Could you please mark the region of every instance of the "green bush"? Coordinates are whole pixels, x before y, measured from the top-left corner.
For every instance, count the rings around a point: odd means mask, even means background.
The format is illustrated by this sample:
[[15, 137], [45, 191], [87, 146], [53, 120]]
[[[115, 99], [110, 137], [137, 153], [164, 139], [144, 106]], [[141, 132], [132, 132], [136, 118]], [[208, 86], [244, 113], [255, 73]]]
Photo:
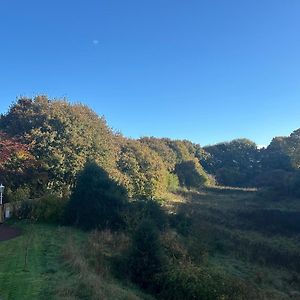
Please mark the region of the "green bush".
[[179, 180], [177, 175], [172, 173], [169, 173], [167, 179], [167, 185], [168, 191], [173, 192], [175, 192], [179, 187]]
[[163, 264], [164, 266], [161, 244], [160, 246], [158, 231], [156, 227], [152, 222], [148, 220], [144, 220], [140, 225], [134, 235], [133, 240], [132, 247], [130, 252], [128, 256], [127, 266], [130, 274], [130, 278], [133, 282], [137, 284], [142, 288], [150, 291], [155, 292], [157, 288], [157, 284], [156, 279], [157, 275], [163, 271]]
[[77, 182], [74, 190], [66, 207], [64, 218], [65, 224], [74, 225], [86, 230], [97, 228], [105, 228], [118, 229], [122, 224], [121, 211], [127, 199], [126, 190], [111, 179], [109, 177], [106, 171], [100, 167], [94, 162], [88, 162], [85, 166], [83, 170], [79, 173]]
[[32, 218], [33, 206], [33, 200], [24, 200], [26, 201], [22, 201], [20, 205], [14, 212], [14, 216], [20, 219], [30, 219]]
[[11, 202], [9, 203], [16, 202], [20, 202], [26, 200], [28, 200], [30, 197], [30, 190], [27, 186], [23, 186], [13, 190], [12, 190], [8, 188], [6, 191], [6, 198], [7, 202]]
[[[160, 276], [160, 282], [162, 286], [162, 291], [160, 295], [161, 298], [167, 300], [183, 300], [181, 299], [190, 300], [198, 299], [205, 300], [221, 300], [229, 299], [227, 300], [238, 299], [259, 299], [257, 298], [250, 298], [244, 298], [245, 288], [243, 284], [233, 279], [220, 274], [206, 268], [197, 267], [190, 264], [189, 265], [179, 266], [170, 268], [169, 270]], [[250, 291], [247, 292], [250, 294]]]
[[175, 169], [175, 171], [179, 179], [179, 181], [181, 186], [189, 188], [189, 189], [194, 188], [199, 188], [203, 186], [208, 183], [209, 183], [210, 178], [209, 177], [203, 169], [199, 162], [195, 159], [196, 160], [189, 160], [176, 164]]
[[177, 232], [185, 236], [186, 236], [190, 233], [190, 229], [192, 224], [192, 219], [186, 214], [182, 212], [181, 212], [174, 214], [170, 215], [169, 219], [170, 221], [170, 225], [174, 228], [175, 228]]
[[62, 221], [62, 218], [64, 210], [66, 204], [66, 200], [54, 194], [50, 194], [42, 197], [37, 200], [33, 213], [39, 222], [40, 221], [58, 223]]
[[144, 199], [140, 200], [134, 201], [128, 204], [125, 212], [124, 210], [124, 218], [128, 231], [132, 232], [136, 230], [143, 220], [147, 219], [152, 221], [156, 226], [157, 228], [161, 230], [165, 229], [168, 225], [168, 218], [165, 212], [159, 202], [152, 200]]
[[62, 221], [62, 217], [64, 210], [66, 202], [65, 200], [58, 196], [50, 193], [49, 194], [37, 199], [29, 200], [22, 201], [15, 213], [15, 216], [20, 219], [29, 219], [37, 221], [53, 223], [59, 223]]

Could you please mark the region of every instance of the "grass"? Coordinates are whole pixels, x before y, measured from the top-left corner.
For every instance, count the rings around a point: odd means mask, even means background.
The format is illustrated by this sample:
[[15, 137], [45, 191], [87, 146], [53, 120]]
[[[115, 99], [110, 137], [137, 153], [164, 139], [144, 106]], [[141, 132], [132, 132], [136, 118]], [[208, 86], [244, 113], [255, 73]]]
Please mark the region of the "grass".
[[300, 298], [300, 247], [298, 217], [300, 210], [300, 201], [296, 199], [284, 199], [280, 201], [276, 201], [262, 197], [260, 193], [253, 189], [241, 189], [209, 188], [200, 192], [190, 191], [183, 191], [179, 192], [180, 201], [171, 201], [166, 205], [174, 211], [180, 212], [188, 216], [191, 221], [190, 235], [185, 238], [185, 243], [193, 260], [197, 264], [205, 264], [212, 268], [242, 280], [248, 285], [253, 287], [259, 291], [262, 299], [290, 299], [291, 295]]
[[[65, 270], [61, 270], [59, 256], [60, 248], [63, 241], [62, 229], [57, 227], [38, 225], [27, 225], [23, 223], [18, 225], [22, 227], [23, 235], [14, 239], [0, 243], [0, 297], [3, 299], [41, 299], [42, 291], [51, 290], [55, 283], [58, 271], [61, 276], [67, 275]], [[27, 263], [25, 262], [26, 252], [28, 256]]]
[[[300, 244], [297, 219], [300, 212], [300, 201], [296, 199], [287, 199], [280, 201], [265, 200], [258, 191], [251, 189], [243, 189], [209, 188], [199, 192], [182, 190], [164, 205], [173, 220], [173, 228], [162, 233], [161, 241], [173, 264], [191, 265], [222, 274], [242, 282], [251, 291], [258, 292], [261, 299], [281, 300], [300, 297]], [[77, 300], [81, 299], [92, 300], [128, 300], [153, 299], [136, 288], [125, 280], [116, 279], [112, 262], [118, 261], [130, 246], [130, 239], [128, 233], [113, 233], [109, 231], [98, 231], [87, 233], [71, 228], [39, 224], [28, 224], [24, 222], [17, 222], [11, 225], [19, 226], [24, 234], [12, 240], [0, 242], [0, 300], [36, 300]], [[174, 212], [182, 212], [181, 217], [174, 219]], [[273, 227], [273, 220], [277, 221]]]
[[88, 234], [75, 229], [48, 225], [36, 224], [32, 225], [20, 222], [11, 225], [20, 226], [24, 234], [12, 240], [0, 242], [0, 299], [3, 300], [30, 300], [48, 300], [53, 299], [57, 300], [62, 299], [66, 300], [87, 299], [91, 300], [96, 299], [136, 300], [141, 299], [150, 299], [150, 297], [131, 287], [126, 287], [109, 276], [104, 277], [100, 273], [95, 271], [84, 256], [85, 245], [90, 238]]

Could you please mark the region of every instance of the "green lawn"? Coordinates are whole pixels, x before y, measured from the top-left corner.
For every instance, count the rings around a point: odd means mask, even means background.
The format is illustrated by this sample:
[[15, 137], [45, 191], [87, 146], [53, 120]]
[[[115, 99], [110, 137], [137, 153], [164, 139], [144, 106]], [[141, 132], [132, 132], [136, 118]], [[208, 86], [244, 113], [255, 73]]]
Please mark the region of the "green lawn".
[[[23, 231], [23, 235], [8, 241], [0, 242], [0, 300], [45, 300], [49, 299], [58, 300], [99, 299], [128, 300], [151, 299], [151, 298], [132, 288], [125, 287], [111, 277], [104, 278], [97, 274], [84, 255], [85, 243], [89, 235], [81, 231], [75, 229], [56, 226], [37, 224], [32, 225], [21, 222], [11, 225], [20, 227]], [[27, 245], [28, 247], [28, 257], [26, 266], [25, 259]]]
[[[0, 242], [0, 296], [2, 300], [9, 299], [52, 299], [55, 286], [59, 277], [63, 277], [68, 275], [68, 270], [64, 265], [60, 256], [61, 250], [65, 242], [66, 236], [74, 236], [76, 232], [69, 229], [44, 225], [27, 225], [23, 223], [17, 224], [22, 228], [23, 234], [16, 238], [8, 241]], [[25, 263], [26, 251], [27, 253], [27, 264]], [[81, 236], [77, 231], [76, 236]]]

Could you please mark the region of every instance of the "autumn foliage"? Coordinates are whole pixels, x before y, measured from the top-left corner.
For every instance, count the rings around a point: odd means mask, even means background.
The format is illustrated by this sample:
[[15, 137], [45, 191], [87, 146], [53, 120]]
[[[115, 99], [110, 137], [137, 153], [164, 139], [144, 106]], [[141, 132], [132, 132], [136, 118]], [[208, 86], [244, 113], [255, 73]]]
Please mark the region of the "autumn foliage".
[[[1, 154], [0, 167], [6, 170], [6, 182], [12, 182], [17, 187], [24, 184], [24, 180], [19, 181], [13, 180], [7, 175], [15, 173], [26, 173], [35, 174], [35, 184], [27, 183], [33, 189], [43, 186], [47, 189], [51, 189], [58, 192], [70, 191], [74, 187], [77, 176], [88, 160], [93, 160], [114, 180], [126, 187], [129, 196], [137, 198], [149, 198], [162, 197], [169, 187], [171, 180], [173, 189], [180, 174], [176, 174], [178, 164], [196, 159], [197, 146], [187, 141], [173, 141], [166, 139], [145, 138], [140, 140], [127, 139], [120, 134], [113, 131], [107, 124], [104, 118], [99, 116], [86, 106], [79, 103], [72, 104], [65, 100], [51, 100], [44, 96], [39, 96], [32, 99], [22, 98], [12, 105], [7, 113], [0, 117], [1, 142], [0, 147]], [[198, 166], [195, 170], [197, 176], [206, 177], [205, 172], [197, 162]], [[199, 188], [199, 182], [207, 182], [200, 178], [194, 188]], [[33, 161], [36, 165], [33, 169]]]
[[28, 145], [22, 143], [19, 139], [15, 137], [11, 137], [7, 134], [0, 130], [0, 180], [5, 183], [13, 184], [17, 184], [24, 183], [26, 180], [29, 181], [30, 173], [32, 173], [32, 168], [36, 167], [36, 162], [33, 156], [30, 152]]

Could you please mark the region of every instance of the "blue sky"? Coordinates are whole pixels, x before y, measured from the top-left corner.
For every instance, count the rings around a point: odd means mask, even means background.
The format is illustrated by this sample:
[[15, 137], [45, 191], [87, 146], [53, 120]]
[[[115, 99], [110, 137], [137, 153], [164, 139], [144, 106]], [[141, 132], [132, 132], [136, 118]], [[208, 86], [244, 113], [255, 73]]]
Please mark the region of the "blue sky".
[[43, 0], [0, 0], [0, 112], [6, 112], [10, 104], [19, 96], [33, 96], [37, 94], [46, 94], [50, 97], [66, 97], [71, 101], [79, 101], [88, 105], [101, 115], [105, 116], [110, 126], [121, 131], [124, 135], [134, 137], [149, 135], [158, 137], [185, 138], [204, 145], [240, 137], [248, 137], [260, 145], [267, 145], [273, 136], [286, 135], [300, 126], [300, 0], [294, 0], [141, 0]]

